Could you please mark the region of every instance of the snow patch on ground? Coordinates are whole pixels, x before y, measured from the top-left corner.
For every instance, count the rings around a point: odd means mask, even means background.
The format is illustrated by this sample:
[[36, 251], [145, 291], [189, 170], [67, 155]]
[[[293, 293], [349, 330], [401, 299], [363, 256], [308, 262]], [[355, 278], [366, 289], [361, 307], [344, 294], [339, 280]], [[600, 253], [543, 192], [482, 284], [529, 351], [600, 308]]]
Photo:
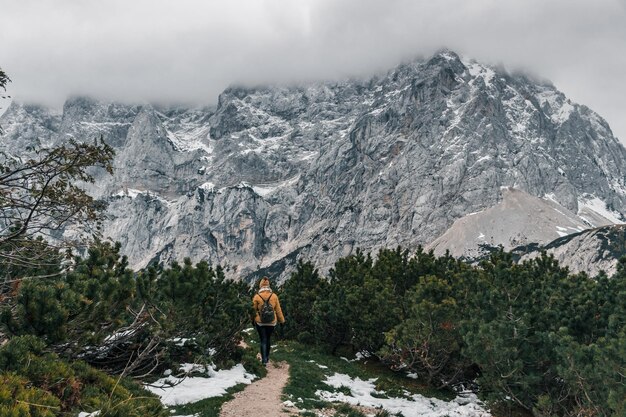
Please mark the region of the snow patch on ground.
[[568, 235], [570, 233], [566, 232], [568, 231], [560, 230], [564, 228], [562, 228], [557, 226], [557, 230], [556, 231], [559, 236], [559, 237], [563, 237]]
[[370, 357], [372, 355], [368, 352], [364, 351], [359, 351], [361, 352], [357, 352], [354, 359], [349, 359], [345, 357], [341, 357], [339, 358], [347, 362], [354, 362], [358, 361], [363, 360]]
[[174, 204], [174, 202], [167, 200], [154, 191], [133, 189], [126, 187], [111, 195], [113, 197], [126, 197], [134, 199], [140, 195], [146, 195], [150, 197], [155, 198], [162, 202], [168, 206]]
[[542, 197], [543, 199], [548, 200], [560, 205], [560, 204], [557, 199], [555, 194], [553, 193], [547, 193]]
[[215, 366], [211, 365], [207, 367], [195, 364], [183, 364], [180, 369], [187, 373], [192, 371], [206, 373], [209, 377], [184, 377], [180, 378], [172, 376], [167, 376], [158, 380], [152, 384], [145, 386], [148, 390], [160, 397], [161, 401], [164, 405], [181, 405], [196, 402], [208, 398], [225, 395], [228, 388], [241, 384], [249, 384], [257, 377], [245, 371], [244, 365], [238, 364], [230, 369], [220, 370], [216, 370]]
[[370, 357], [371, 355], [369, 352], [365, 351], [361, 351], [356, 353], [355, 358], [354, 360], [357, 361], [365, 359]]
[[542, 91], [539, 92], [535, 95], [542, 107], [547, 105], [551, 113], [550, 118], [554, 123], [559, 125], [568, 120], [571, 114], [575, 109], [574, 104], [561, 93], [552, 87], [548, 86], [544, 86]]
[[553, 115], [552, 119], [558, 123], [562, 123], [567, 120], [568, 120], [570, 115], [574, 109], [574, 107], [568, 99], [560, 108], [559, 108], [555, 115]]
[[170, 141], [174, 146], [176, 150], [183, 152], [188, 152], [193, 151], [199, 149], [204, 151], [207, 155], [211, 155], [213, 152], [213, 148], [210, 143], [204, 143], [197, 139], [193, 139], [193, 135], [187, 136], [180, 136], [172, 132], [168, 131], [167, 136]]
[[133, 334], [136, 330], [134, 329], [129, 329], [131, 330], [126, 330], [117, 332], [113, 334], [106, 336], [103, 341], [105, 344], [108, 343], [117, 341], [126, 337]]
[[626, 186], [619, 181], [619, 180], [614, 178], [614, 179], [611, 180], [611, 188], [615, 191], [623, 195], [626, 195]]
[[319, 152], [317, 151], [308, 151], [303, 153], [299, 160], [302, 161], [306, 161], [311, 160], [319, 154]]
[[375, 389], [374, 383], [377, 379], [362, 380], [358, 377], [353, 379], [348, 375], [336, 373], [323, 382], [334, 388], [347, 387], [350, 391], [350, 396], [340, 392], [334, 392], [319, 390], [315, 394], [323, 400], [344, 402], [353, 405], [359, 405], [369, 407], [382, 408], [391, 413], [401, 413], [406, 417], [439, 417], [443, 416], [456, 417], [486, 417], [491, 415], [481, 404], [475, 395], [470, 393], [461, 395], [449, 402], [444, 401], [434, 398], [430, 398], [417, 394], [412, 395], [407, 398], [376, 398], [371, 394], [384, 394]]

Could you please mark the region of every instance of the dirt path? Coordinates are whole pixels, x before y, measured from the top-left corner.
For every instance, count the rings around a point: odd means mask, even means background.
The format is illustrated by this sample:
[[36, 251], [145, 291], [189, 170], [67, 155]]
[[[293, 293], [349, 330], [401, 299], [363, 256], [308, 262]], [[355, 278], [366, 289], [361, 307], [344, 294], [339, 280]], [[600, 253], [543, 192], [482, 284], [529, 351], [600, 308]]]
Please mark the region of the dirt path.
[[225, 403], [222, 407], [220, 417], [293, 416], [297, 415], [297, 409], [292, 408], [288, 409], [282, 404], [281, 395], [289, 376], [289, 365], [285, 362], [276, 363], [270, 362], [267, 368], [268, 372], [267, 376], [249, 385], [242, 391], [234, 394], [234, 399]]

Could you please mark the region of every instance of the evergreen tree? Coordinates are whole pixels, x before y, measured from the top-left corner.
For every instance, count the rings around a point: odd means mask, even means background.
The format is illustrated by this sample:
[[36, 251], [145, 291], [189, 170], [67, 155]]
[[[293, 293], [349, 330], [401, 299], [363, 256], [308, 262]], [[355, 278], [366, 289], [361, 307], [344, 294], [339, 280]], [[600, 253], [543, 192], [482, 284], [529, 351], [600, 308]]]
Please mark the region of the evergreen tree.
[[493, 401], [500, 401], [505, 396], [518, 405], [530, 411], [551, 415], [560, 414], [571, 408], [572, 398], [571, 389], [559, 371], [558, 336], [566, 334], [580, 341], [587, 341], [598, 333], [594, 318], [599, 312], [599, 306], [593, 302], [593, 290], [594, 282], [584, 275], [570, 275], [567, 269], [560, 268], [554, 258], [544, 254], [539, 258], [518, 265], [513, 264], [511, 255], [500, 252], [482, 265], [476, 290], [470, 304], [470, 318], [464, 322], [465, 355], [477, 363], [481, 371], [480, 383]]
[[385, 333], [395, 326], [401, 320], [401, 303], [397, 302], [402, 298], [397, 296], [397, 289], [393, 287], [396, 282], [401, 282], [404, 275], [407, 254], [398, 249], [394, 251], [381, 250], [368, 273], [364, 277], [362, 284], [354, 287], [352, 291], [355, 300], [358, 300], [358, 319], [354, 322], [352, 342], [355, 349], [377, 355], [385, 342]]
[[[397, 311], [405, 318], [411, 306], [405, 303], [404, 297], [405, 293], [415, 285], [419, 278], [420, 271], [415, 266], [414, 257], [410, 258], [408, 250], [403, 250], [399, 247], [394, 250], [382, 249], [378, 252], [375, 264], [373, 266], [371, 276], [378, 280], [386, 282], [392, 292], [389, 296], [396, 306], [401, 311]], [[418, 253], [422, 252], [422, 248], [418, 247]], [[398, 324], [394, 322], [392, 325]]]
[[440, 388], [452, 386], [464, 380], [465, 374], [470, 365], [469, 361], [462, 356], [463, 343], [460, 325], [465, 313], [464, 304], [456, 276], [439, 277], [432, 275], [427, 275], [420, 278], [419, 283], [406, 294], [405, 298], [411, 307], [407, 317], [387, 333], [387, 346], [382, 350], [385, 360], [397, 366], [404, 366], [408, 370], [414, 372], [430, 384]]
[[199, 349], [198, 353], [227, 358], [232, 354], [240, 338], [240, 331], [248, 325], [251, 309], [247, 286], [243, 283], [227, 280], [221, 267], [213, 268], [203, 261], [194, 267], [189, 259], [185, 259], [182, 266], [175, 262], [170, 267], [158, 273], [153, 268], [141, 274], [137, 281], [143, 298], [147, 302], [151, 317], [156, 318], [156, 326], [154, 330], [163, 341], [189, 339], [191, 345]]
[[364, 302], [363, 296], [358, 290], [363, 285], [366, 275], [370, 272], [372, 264], [371, 257], [358, 250], [356, 254], [348, 257], [339, 259], [335, 264], [335, 268], [331, 269], [328, 289], [325, 296], [317, 300], [314, 305], [313, 323], [315, 331], [321, 342], [329, 347], [332, 353], [336, 353], [337, 349], [343, 344], [352, 342], [352, 338], [354, 334], [354, 327], [361, 318], [361, 314], [367, 306]]
[[559, 359], [559, 373], [567, 384], [570, 390], [572, 415], [622, 416], [626, 414], [626, 307], [624, 303], [626, 296], [626, 258], [622, 258], [616, 273], [611, 279], [602, 274], [594, 280], [594, 286], [588, 291], [589, 297], [598, 308], [591, 320], [596, 324], [594, 331], [584, 336], [563, 327], [555, 338], [554, 343]]
[[320, 276], [317, 270], [311, 262], [305, 262], [300, 260], [297, 265], [296, 269], [282, 286], [280, 296], [281, 306], [285, 315], [288, 319], [285, 325], [284, 337], [291, 338], [297, 338], [305, 343], [312, 343], [314, 330], [313, 317], [314, 304], [318, 299], [322, 299], [327, 296], [328, 288], [328, 282]]

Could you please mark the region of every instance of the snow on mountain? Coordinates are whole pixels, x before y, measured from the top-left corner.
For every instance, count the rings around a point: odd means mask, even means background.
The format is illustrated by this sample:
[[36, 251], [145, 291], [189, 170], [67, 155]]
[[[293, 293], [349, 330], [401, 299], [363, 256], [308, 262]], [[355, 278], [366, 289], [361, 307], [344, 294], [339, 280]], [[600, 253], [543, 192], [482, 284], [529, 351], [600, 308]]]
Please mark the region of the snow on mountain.
[[[603, 119], [585, 106], [574, 103], [550, 84], [458, 57], [453, 51], [443, 51], [427, 59], [404, 63], [385, 74], [366, 79], [283, 87], [227, 88], [220, 96], [216, 108], [166, 109], [145, 105], [125, 105], [75, 97], [66, 102], [61, 116], [39, 107], [13, 103], [0, 120], [6, 132], [0, 143], [0, 149], [6, 153], [55, 144], [73, 137], [88, 140], [102, 135], [117, 151], [113, 178], [98, 172], [98, 181], [88, 191], [109, 202], [104, 231], [111, 239], [119, 240], [133, 267], [187, 257], [232, 265], [229, 274], [245, 278], [259, 269], [280, 275], [301, 256], [315, 261], [323, 270], [358, 247], [369, 250], [400, 245], [411, 248], [432, 242], [468, 213], [492, 211], [504, 214], [510, 187], [525, 193], [528, 204], [551, 216], [545, 230], [506, 236], [506, 230], [522, 230], [504, 227], [495, 235], [464, 220], [472, 232], [462, 232], [468, 242], [518, 242], [555, 237], [587, 227], [623, 221], [626, 210], [626, 152]], [[521, 216], [526, 209], [522, 203], [516, 211]]]
[[614, 224], [619, 224], [624, 223], [625, 219], [624, 215], [617, 211], [609, 208], [607, 204], [604, 201], [592, 194], [583, 194], [578, 201], [578, 216], [584, 220], [589, 226], [593, 227]]

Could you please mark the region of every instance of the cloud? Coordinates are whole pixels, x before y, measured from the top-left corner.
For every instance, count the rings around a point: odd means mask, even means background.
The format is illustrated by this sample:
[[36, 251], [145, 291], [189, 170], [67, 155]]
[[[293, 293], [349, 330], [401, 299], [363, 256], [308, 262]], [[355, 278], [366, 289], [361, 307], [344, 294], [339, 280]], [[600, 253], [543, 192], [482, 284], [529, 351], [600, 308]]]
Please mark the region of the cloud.
[[619, 137], [626, 141], [626, 105], [622, 99], [626, 94], [626, 81], [623, 76], [626, 60], [626, 0], [595, 0], [592, 8], [587, 0], [473, 0], [342, 0], [226, 0], [222, 1], [178, 0], [89, 1], [59, 0], [52, 2], [22, 0], [4, 4], [0, 16], [0, 64], [12, 77], [11, 93], [19, 99], [41, 102], [58, 106], [69, 94], [87, 94], [127, 101], [155, 100], [200, 103], [214, 103], [219, 93], [231, 83], [251, 84], [304, 81], [369, 75], [389, 69], [404, 60], [431, 53], [443, 45], [479, 60], [527, 70], [551, 80], [574, 100], [586, 104], [607, 118]]

